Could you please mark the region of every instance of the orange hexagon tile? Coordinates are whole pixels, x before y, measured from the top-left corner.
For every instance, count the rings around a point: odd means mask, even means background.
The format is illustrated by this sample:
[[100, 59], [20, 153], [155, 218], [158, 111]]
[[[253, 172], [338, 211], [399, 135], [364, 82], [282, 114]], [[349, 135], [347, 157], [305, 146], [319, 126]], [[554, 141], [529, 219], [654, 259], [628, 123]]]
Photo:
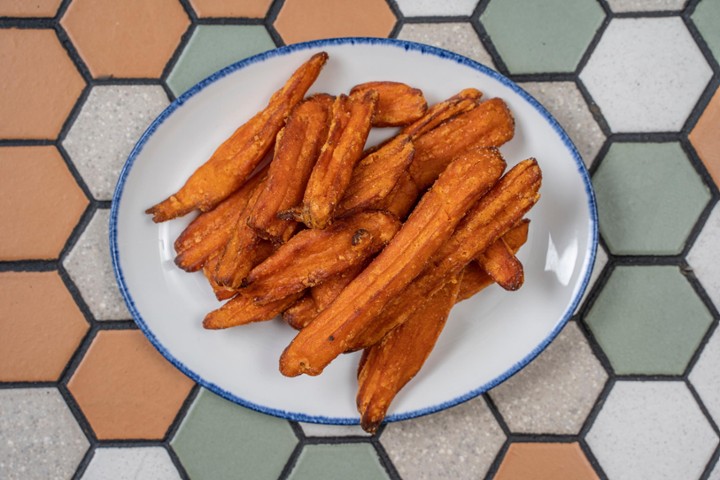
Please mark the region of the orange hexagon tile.
[[353, 36], [386, 37], [391, 31], [396, 22], [396, 18], [384, 0], [368, 0], [360, 2], [355, 0], [338, 0], [331, 2], [320, 0], [294, 0], [285, 2], [274, 25], [287, 44], [322, 38]]
[[12, 29], [0, 29], [0, 98], [0, 138], [29, 139], [55, 139], [85, 85], [84, 80], [60, 43], [54, 31], [50, 29]]
[[581, 480], [598, 480], [598, 476], [577, 443], [512, 443], [509, 448], [494, 478], [496, 480], [512, 480], [521, 479], [548, 480], [566, 479]]
[[717, 186], [720, 188], [720, 88], [715, 93], [690, 134], [689, 138], [706, 168]]
[[0, 332], [0, 350], [3, 359], [0, 363], [0, 381], [56, 381], [59, 377], [87, 331], [89, 326], [57, 273], [53, 272], [0, 272]]
[[62, 0], [4, 0], [0, 2], [0, 16], [15, 17], [54, 17]]
[[0, 232], [0, 260], [41, 259], [52, 259], [57, 258], [88, 204], [88, 200], [72, 176], [56, 148], [52, 146], [35, 146], [31, 147], [0, 147], [0, 225], [4, 225]]
[[60, 22], [94, 77], [155, 78], [160, 76], [166, 63], [176, 48], [182, 35], [189, 25], [189, 18], [177, 0], [73, 0]]
[[197, 15], [202, 18], [209, 17], [234, 17], [261, 18], [265, 16], [271, 3], [271, 0], [245, 0], [241, 1], [233, 0], [189, 0]]
[[193, 382], [167, 362], [151, 345], [139, 330], [103, 330], [98, 333], [68, 384], [69, 389], [92, 427], [98, 439], [162, 439], [192, 387]]

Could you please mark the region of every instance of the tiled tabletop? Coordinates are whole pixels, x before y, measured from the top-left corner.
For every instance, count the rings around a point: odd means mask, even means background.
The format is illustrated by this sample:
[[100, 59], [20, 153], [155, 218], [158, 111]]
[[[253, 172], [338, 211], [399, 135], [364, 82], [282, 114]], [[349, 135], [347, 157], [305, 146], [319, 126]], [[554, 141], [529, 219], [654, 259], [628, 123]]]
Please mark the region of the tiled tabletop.
[[[443, 2], [427, 0], [0, 0], [0, 479], [246, 478], [351, 479], [493, 478], [498, 479], [720, 479], [720, 335], [717, 331], [720, 303], [720, 89], [720, 0], [456, 0]], [[212, 72], [239, 59], [283, 44], [334, 36], [390, 36], [439, 46], [476, 59], [517, 81], [553, 113], [575, 141], [592, 176], [598, 202], [601, 242], [589, 292], [572, 320], [547, 350], [517, 375], [485, 395], [437, 414], [384, 426], [372, 437], [357, 428], [299, 424], [238, 407], [195, 385], [161, 358], [133, 323], [116, 286], [110, 262], [107, 231], [111, 195], [121, 166], [143, 129], [172, 99]]]

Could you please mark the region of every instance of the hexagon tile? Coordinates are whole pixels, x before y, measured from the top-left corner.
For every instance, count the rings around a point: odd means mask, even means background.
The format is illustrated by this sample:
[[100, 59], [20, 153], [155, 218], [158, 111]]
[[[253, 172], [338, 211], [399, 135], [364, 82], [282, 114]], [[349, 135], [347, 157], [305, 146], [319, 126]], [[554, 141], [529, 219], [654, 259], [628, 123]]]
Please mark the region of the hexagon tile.
[[720, 361], [720, 333], [717, 329], [703, 348], [702, 352], [697, 362], [694, 366], [689, 377], [690, 381], [700, 396], [704, 404], [714, 419], [716, 423], [720, 423], [720, 371], [716, 368]]
[[583, 480], [598, 480], [598, 476], [577, 443], [512, 443], [506, 453], [498, 470], [494, 480], [519, 480], [523, 479], [544, 480], [558, 480], [562, 479]]
[[271, 4], [271, 0], [244, 0], [240, 2], [229, 0], [190, 0], [191, 5], [198, 16], [202, 18], [213, 17], [238, 17], [261, 18], [265, 16]]
[[304, 447], [297, 460], [295, 465], [287, 478], [291, 480], [312, 480], [320, 478], [332, 478], [352, 480], [379, 480], [388, 479], [387, 474], [380, 462], [377, 453], [370, 443], [356, 443], [341, 445], [308, 445]]
[[720, 256], [720, 204], [716, 204], [711, 213], [688, 255], [687, 259], [695, 274], [704, 288], [707, 294], [714, 303], [716, 309], [720, 310], [720, 266], [717, 261]]
[[492, 59], [470, 23], [444, 23], [442, 24], [407, 24], [402, 27], [397, 38], [426, 44], [453, 51], [479, 62], [491, 68], [495, 67]]
[[717, 27], [720, 16], [720, 6], [717, 1], [711, 0], [702, 0], [697, 5], [692, 15], [692, 19], [705, 41], [717, 60], [720, 62], [720, 33]]
[[62, 0], [36, 0], [32, 1], [24, 0], [5, 0], [0, 5], [0, 17], [52, 17], [56, 14]]
[[121, 480], [180, 480], [180, 476], [165, 449], [160, 447], [114, 448], [97, 448], [90, 462], [81, 479], [86, 480], [104, 479]]
[[720, 135], [717, 134], [720, 123], [720, 88], [716, 91], [695, 125], [689, 135], [689, 139], [708, 172], [710, 174], [716, 185], [720, 187]]

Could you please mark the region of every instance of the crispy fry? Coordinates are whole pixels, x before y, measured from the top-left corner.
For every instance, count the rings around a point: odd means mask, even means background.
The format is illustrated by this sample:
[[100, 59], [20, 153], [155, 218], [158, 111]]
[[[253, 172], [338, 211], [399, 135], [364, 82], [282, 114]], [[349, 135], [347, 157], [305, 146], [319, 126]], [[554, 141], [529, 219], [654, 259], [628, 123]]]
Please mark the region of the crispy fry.
[[432, 130], [414, 140], [415, 150], [415, 155], [409, 169], [410, 174], [418, 187], [423, 189], [430, 185], [434, 180], [458, 154], [470, 148], [485, 147], [498, 147], [511, 139], [514, 134], [514, 120], [504, 101], [498, 98], [494, 98], [485, 102], [463, 114], [454, 117]]
[[406, 218], [418, 201], [420, 197], [421, 190], [416, 185], [407, 171], [402, 173], [397, 183], [393, 189], [384, 200], [382, 204], [384, 209], [395, 215], [402, 220]]
[[514, 291], [520, 288], [524, 281], [524, 272], [522, 264], [514, 255], [503, 239], [500, 238], [488, 246], [488, 248], [477, 256], [477, 261], [495, 282], [504, 289], [510, 291]]
[[346, 190], [351, 179], [353, 168], [360, 159], [370, 128], [370, 122], [378, 99], [377, 91], [370, 90], [361, 97], [353, 98], [341, 95], [336, 98], [332, 108], [332, 118], [326, 143], [323, 146], [319, 157], [310, 175], [304, 195], [301, 213], [303, 222], [310, 228], [325, 228], [331, 223], [333, 213]]
[[288, 325], [297, 330], [304, 328], [316, 317], [319, 312], [314, 299], [309, 294], [305, 294], [286, 310], [282, 312], [282, 318]]
[[374, 81], [357, 85], [351, 89], [350, 96], [360, 96], [371, 89], [378, 92], [378, 101], [375, 113], [372, 120], [372, 127], [404, 126], [421, 118], [427, 110], [427, 103], [421, 90], [414, 88], [402, 83], [386, 81]]
[[162, 202], [148, 209], [146, 213], [153, 215], [153, 221], [160, 222], [184, 215], [197, 208], [203, 211], [208, 211], [243, 185], [271, 147], [289, 112], [304, 96], [319, 74], [328, 57], [324, 51], [315, 55], [302, 65], [290, 78], [280, 90], [273, 94], [266, 108], [261, 111], [234, 132], [231, 137], [218, 147], [209, 160], [195, 171], [180, 190]]
[[270, 165], [267, 179], [258, 199], [249, 215], [247, 223], [260, 237], [278, 243], [285, 243], [295, 230], [297, 223], [291, 220], [284, 220], [277, 218], [277, 213], [297, 205], [302, 199], [310, 174], [323, 144], [327, 138], [328, 118], [334, 97], [324, 94], [317, 94], [295, 107], [288, 118], [286, 126], [278, 133], [274, 157]]
[[231, 298], [237, 293], [235, 290], [223, 286], [217, 283], [215, 279], [215, 271], [217, 267], [218, 255], [216, 254], [209, 258], [203, 266], [202, 270], [204, 275], [208, 281], [217, 299], [221, 301]]
[[305, 373], [316, 376], [338, 355], [346, 350], [367, 327], [390, 299], [407, 286], [423, 269], [427, 261], [450, 236], [465, 212], [497, 181], [505, 167], [505, 163], [497, 150], [492, 149], [472, 150], [453, 161], [424, 196], [395, 237], [364, 271], [349, 284], [329, 307], [324, 310], [309, 326], [301, 331], [283, 353], [280, 360], [280, 371], [288, 377]]
[[[471, 297], [486, 287], [495, 282], [476, 261], [467, 264], [463, 271], [463, 275], [458, 296], [458, 301], [462, 301]], [[520, 223], [507, 232], [502, 238], [513, 254], [517, 252], [522, 245], [526, 242], [528, 235], [529, 220], [523, 219]]]
[[220, 253], [230, 237], [240, 215], [247, 205], [254, 191], [264, 176], [265, 169], [253, 177], [239, 190], [218, 205], [215, 209], [201, 214], [187, 226], [175, 242], [175, 249], [178, 254], [175, 259], [176, 265], [182, 269], [190, 272], [199, 270], [210, 256], [216, 253]]
[[402, 175], [406, 170], [412, 160], [414, 153], [414, 148], [408, 135], [400, 135], [395, 137], [381, 148], [363, 158], [353, 171], [350, 183], [337, 209], [336, 215], [341, 216], [364, 209], [377, 208], [394, 188]]
[[444, 327], [451, 309], [456, 301], [461, 282], [456, 281], [446, 283], [442, 289], [416, 309], [407, 321], [386, 335], [381, 341], [365, 350], [358, 371], [358, 383], [357, 404], [361, 417], [361, 426], [367, 432], [374, 433], [382, 421], [392, 401], [400, 390], [417, 374], [428, 357]]
[[218, 309], [211, 312], [206, 315], [203, 322], [203, 327], [207, 329], [222, 329], [245, 324], [273, 319], [295, 302], [302, 296], [302, 292], [262, 305], [255, 303], [250, 296], [247, 295], [243, 292], [241, 292]]
[[300, 232], [283, 245], [270, 257], [251, 271], [247, 278], [247, 294], [252, 296], [256, 303], [267, 303], [300, 291], [318, 284], [334, 275], [363, 262], [369, 257], [384, 247], [393, 237], [400, 227], [399, 221], [392, 216], [382, 212], [364, 212], [337, 221], [325, 230], [309, 229]]
[[415, 122], [403, 128], [400, 133], [409, 135], [413, 140], [421, 136], [437, 127], [445, 121], [455, 116], [473, 109], [477, 106], [482, 95], [481, 91], [472, 88], [463, 90], [454, 96], [429, 108], [423, 117], [420, 118]]
[[274, 251], [272, 243], [261, 238], [247, 224], [247, 220], [263, 188], [266, 179], [263, 179], [258, 185], [243, 211], [239, 215], [226, 244], [220, 253], [215, 274], [215, 279], [218, 284], [233, 289], [239, 289], [252, 268], [266, 259]]
[[422, 273], [399, 295], [388, 302], [383, 311], [365, 325], [365, 329], [345, 344], [348, 351], [359, 350], [371, 346], [379, 341], [390, 331], [407, 320], [412, 306], [420, 304], [435, 293], [448, 281], [452, 279], [475, 257], [512, 228], [537, 201], [539, 197], [538, 191], [541, 183], [541, 173], [535, 159], [528, 159], [513, 167], [467, 214], [451, 237], [433, 256]]

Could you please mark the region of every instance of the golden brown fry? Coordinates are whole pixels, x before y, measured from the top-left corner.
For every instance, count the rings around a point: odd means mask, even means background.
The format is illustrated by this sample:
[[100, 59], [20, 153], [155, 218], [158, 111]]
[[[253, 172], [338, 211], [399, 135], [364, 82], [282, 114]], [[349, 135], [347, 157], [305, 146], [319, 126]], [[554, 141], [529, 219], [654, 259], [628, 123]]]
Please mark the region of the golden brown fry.
[[257, 303], [267, 303], [319, 284], [330, 277], [364, 261], [383, 247], [391, 240], [400, 227], [399, 221], [389, 214], [377, 211], [360, 213], [337, 221], [325, 230], [310, 229], [301, 231], [284, 244], [270, 257], [251, 271], [247, 278], [247, 292]]
[[407, 321], [386, 335], [381, 341], [365, 350], [358, 371], [358, 383], [357, 404], [361, 417], [361, 427], [369, 433], [375, 433], [397, 393], [417, 374], [428, 357], [444, 327], [451, 309], [457, 298], [460, 282], [456, 280], [445, 284], [442, 289], [416, 309]]
[[265, 180], [264, 178], [258, 185], [243, 211], [239, 215], [226, 244], [220, 253], [215, 274], [215, 279], [218, 284], [233, 289], [239, 289], [252, 268], [267, 258], [274, 251], [272, 243], [261, 238], [247, 224], [247, 220], [262, 190]]
[[414, 88], [402, 83], [386, 81], [374, 81], [357, 85], [351, 89], [350, 96], [362, 96], [366, 91], [375, 90], [378, 94], [378, 100], [376, 110], [372, 120], [372, 127], [404, 126], [421, 118], [427, 110], [427, 103], [421, 90]]
[[286, 310], [282, 312], [282, 318], [288, 325], [297, 330], [304, 328], [316, 317], [319, 312], [314, 299], [309, 294], [305, 294]]
[[[471, 297], [486, 287], [495, 282], [482, 267], [475, 261], [467, 264], [463, 271], [463, 275], [458, 296], [458, 301], [462, 301]], [[520, 223], [507, 232], [502, 238], [508, 246], [513, 254], [517, 252], [522, 245], [526, 242], [528, 235], [529, 220], [523, 219]]]
[[306, 328], [301, 331], [283, 353], [280, 360], [280, 371], [288, 377], [304, 373], [316, 376], [336, 357], [347, 349], [381, 311], [388, 301], [408, 285], [424, 268], [427, 261], [450, 236], [465, 212], [497, 181], [505, 167], [505, 163], [496, 149], [482, 149], [469, 152], [453, 161], [424, 196], [395, 237], [364, 271], [349, 284], [331, 305], [327, 308]]
[[475, 257], [519, 222], [524, 215], [538, 200], [541, 180], [541, 173], [535, 159], [528, 159], [515, 166], [471, 209], [467, 213], [450, 238], [432, 257], [424, 270], [401, 294], [390, 300], [382, 311], [377, 314], [353, 340], [346, 342], [347, 352], [366, 348], [378, 342], [390, 331], [407, 320], [411, 306], [421, 304], [426, 299], [430, 297], [448, 281], [453, 278]]
[[204, 275], [208, 281], [217, 299], [221, 301], [231, 298], [237, 293], [235, 290], [223, 286], [217, 283], [215, 279], [215, 271], [217, 267], [218, 255], [214, 255], [207, 260], [202, 269]]
[[420, 118], [415, 122], [403, 128], [400, 133], [409, 135], [413, 140], [421, 136], [437, 127], [442, 123], [455, 116], [473, 109], [477, 106], [482, 95], [481, 91], [472, 88], [463, 90], [454, 96], [429, 108], [423, 117]]
[[398, 135], [379, 149], [363, 158], [353, 171], [350, 183], [336, 211], [338, 217], [364, 209], [377, 208], [394, 188], [402, 175], [406, 170], [412, 160], [414, 153], [414, 148], [408, 135]]
[[268, 177], [247, 221], [248, 225], [262, 238], [278, 243], [285, 243], [295, 230], [297, 223], [291, 220], [284, 220], [277, 218], [277, 213], [297, 205], [301, 201], [310, 175], [321, 148], [327, 137], [329, 112], [334, 98], [325, 94], [317, 94], [296, 106], [291, 113], [284, 128], [278, 133], [274, 157], [269, 168]]
[[392, 213], [402, 220], [406, 218], [418, 201], [420, 197], [421, 191], [416, 185], [407, 171], [402, 173], [397, 183], [393, 189], [384, 200], [382, 203], [382, 207], [389, 212]]
[[208, 211], [243, 185], [271, 147], [277, 134], [291, 110], [304, 96], [319, 74], [328, 57], [327, 53], [322, 52], [314, 55], [297, 70], [293, 74], [281, 89], [273, 94], [266, 108], [259, 112], [246, 123], [237, 129], [213, 154], [210, 159], [193, 173], [180, 190], [162, 202], [148, 209], [146, 213], [153, 215], [153, 221], [160, 222], [184, 215], [197, 208], [203, 211]]
[[332, 117], [327, 140], [313, 169], [304, 192], [302, 211], [302, 220], [309, 228], [325, 228], [330, 224], [334, 211], [349, 185], [354, 167], [360, 159], [370, 128], [370, 123], [377, 101], [377, 92], [370, 90], [360, 97], [352, 98], [342, 95], [337, 97], [332, 108]]
[[471, 148], [486, 147], [498, 147], [511, 139], [514, 134], [514, 120], [504, 101], [498, 98], [494, 98], [485, 102], [463, 114], [454, 117], [432, 130], [414, 140], [415, 150], [415, 155], [409, 169], [410, 174], [418, 187], [423, 189], [430, 185], [435, 179], [457, 155]]
[[273, 319], [295, 302], [302, 296], [302, 292], [262, 305], [255, 303], [252, 298], [242, 291], [218, 309], [207, 314], [203, 322], [203, 327], [207, 329], [222, 329], [245, 324]]
[[515, 256], [503, 239], [504, 238], [500, 238], [494, 242], [483, 252], [478, 255], [476, 260], [496, 283], [505, 290], [512, 291], [519, 289], [522, 285], [524, 281], [524, 272], [522, 264]]
[[176, 265], [182, 269], [189, 272], [199, 270], [210, 256], [221, 252], [230, 237], [240, 215], [245, 208], [256, 188], [264, 176], [265, 169], [253, 177], [239, 190], [218, 205], [215, 209], [201, 214], [187, 226], [175, 242], [175, 249], [178, 254], [175, 259]]

